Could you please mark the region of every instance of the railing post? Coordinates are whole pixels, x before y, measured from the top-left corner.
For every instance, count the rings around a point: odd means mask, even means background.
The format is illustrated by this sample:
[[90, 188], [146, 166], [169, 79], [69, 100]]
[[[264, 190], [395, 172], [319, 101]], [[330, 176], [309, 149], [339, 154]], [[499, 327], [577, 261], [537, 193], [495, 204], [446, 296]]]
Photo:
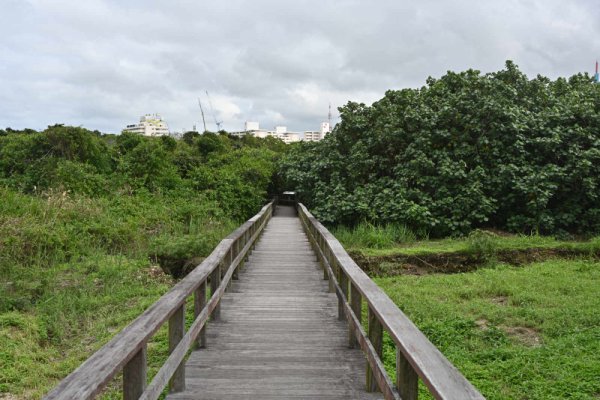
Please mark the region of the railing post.
[[[334, 278], [335, 276], [336, 278], [336, 267], [333, 261], [332, 253], [330, 249], [329, 248], [324, 246], [324, 254], [327, 261], [328, 262]], [[331, 293], [335, 293], [335, 289], [334, 280], [330, 278], [329, 281], [329, 292]], [[324, 240], [323, 238], [323, 242], [325, 242]]]
[[[381, 359], [383, 346], [383, 329], [381, 324], [376, 315], [369, 305], [368, 312], [368, 333], [369, 339], [375, 350], [379, 358]], [[368, 363], [367, 365], [366, 388], [367, 392], [375, 392], [379, 389], [372, 369]]]
[[147, 348], [145, 343], [140, 350], [135, 354], [133, 358], [129, 360], [123, 369], [123, 400], [137, 400], [143, 393], [146, 387], [147, 373]]
[[[195, 291], [194, 304], [194, 312], [196, 319], [198, 316], [206, 305], [206, 291], [207, 283], [205, 279]], [[203, 327], [200, 332], [197, 339], [197, 348], [206, 348], [206, 327]]]
[[418, 380], [419, 378], [412, 366], [405, 357], [396, 344], [396, 383], [399, 394], [403, 400], [417, 400], [418, 396]]
[[344, 306], [344, 302], [348, 300], [348, 281], [347, 276], [341, 266], [336, 262], [339, 278], [339, 282], [343, 296], [346, 300], [339, 298], [338, 301], [338, 320], [345, 320]]
[[[315, 243], [315, 246], [320, 250], [320, 254], [322, 254], [322, 258], [319, 261], [322, 267], [323, 271], [323, 279], [325, 280], [329, 280], [329, 276], [326, 265], [326, 259], [325, 250], [322, 245], [322, 239], [318, 234], [317, 232], [314, 232], [313, 235]], [[318, 255], [317, 258], [319, 258]]]
[[[185, 306], [183, 303], [169, 319], [168, 335], [169, 339], [169, 352], [172, 353], [175, 349], [183, 337], [185, 332]], [[182, 361], [181, 363], [175, 371], [169, 383], [170, 392], [180, 392], [185, 390], [185, 361]]]
[[[235, 243], [233, 243], [231, 247], [229, 252], [228, 261], [230, 266], [230, 268], [233, 261], [236, 257], [235, 252], [234, 254], [235, 247]], [[240, 263], [233, 273], [232, 278], [232, 280], [238, 280], [239, 278], [238, 274], [239, 270], [242, 266], [241, 263]], [[231, 280], [229, 285], [230, 287], [231, 285]]]
[[[216, 267], [211, 274], [210, 280], [211, 294], [211, 298], [215, 294], [218, 289], [220, 285], [221, 279], [221, 263]], [[220, 303], [219, 301], [213, 310], [212, 315], [212, 321], [220, 320]]]
[[[350, 282], [350, 294], [351, 308], [359, 324], [363, 323], [362, 322], [362, 296], [356, 287], [354, 283]], [[354, 348], [358, 348], [358, 341], [354, 330], [349, 323], [349, 347]]]

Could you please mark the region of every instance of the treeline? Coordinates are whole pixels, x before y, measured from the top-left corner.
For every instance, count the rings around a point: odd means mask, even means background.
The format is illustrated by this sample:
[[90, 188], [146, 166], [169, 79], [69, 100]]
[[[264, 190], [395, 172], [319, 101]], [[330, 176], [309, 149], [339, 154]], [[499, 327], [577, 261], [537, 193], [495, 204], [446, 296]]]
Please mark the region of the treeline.
[[39, 133], [30, 129], [20, 131], [9, 129], [0, 131], [0, 184], [27, 193], [40, 193], [49, 189], [59, 189], [69, 193], [94, 197], [108, 196], [117, 193], [130, 194], [143, 193], [166, 194], [182, 196], [203, 194], [208, 200], [214, 200], [233, 220], [242, 220], [254, 214], [267, 197], [268, 191], [277, 190], [270, 186], [277, 158], [286, 148], [283, 142], [271, 138], [259, 139], [252, 137], [237, 138], [222, 134], [206, 133], [202, 135], [192, 132], [186, 133], [181, 141], [168, 136], [151, 138], [136, 134], [106, 135], [78, 127], [54, 125]]
[[428, 78], [426, 86], [418, 89], [391, 90], [371, 106], [351, 102], [340, 108], [341, 122], [327, 139], [319, 143], [303, 143], [296, 146], [286, 155], [280, 167], [289, 188], [295, 188], [319, 219], [328, 223], [351, 225], [364, 220], [377, 224], [398, 223], [436, 237], [466, 233], [475, 228], [494, 228], [516, 232], [554, 234], [591, 234], [600, 232], [600, 87], [586, 74], [553, 80], [540, 76], [530, 80], [509, 60], [502, 71], [486, 74], [473, 70], [458, 73], [450, 72], [439, 79]]

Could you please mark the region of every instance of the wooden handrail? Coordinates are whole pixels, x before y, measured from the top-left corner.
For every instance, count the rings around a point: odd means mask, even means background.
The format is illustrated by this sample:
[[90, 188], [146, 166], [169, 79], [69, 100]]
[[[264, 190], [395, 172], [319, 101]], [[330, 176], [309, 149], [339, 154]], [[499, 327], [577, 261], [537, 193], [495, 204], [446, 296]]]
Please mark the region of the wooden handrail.
[[[340, 314], [345, 316], [349, 324], [349, 345], [358, 343], [368, 359], [367, 390], [374, 391], [378, 386], [386, 399], [417, 399], [419, 377], [436, 399], [480, 400], [484, 398], [477, 390], [444, 356], [376, 284], [362, 270], [348, 254], [339, 242], [308, 210], [303, 204], [299, 204], [298, 211], [305, 230], [325, 270], [326, 276], [338, 297]], [[396, 365], [397, 371], [396, 382], [394, 385], [385, 372], [381, 358], [383, 329], [388, 332], [397, 349]], [[361, 319], [362, 299], [368, 304], [368, 333], [362, 328]]]
[[[218, 319], [219, 302], [229, 283], [255, 242], [273, 213], [273, 201], [263, 207], [258, 213], [221, 241], [211, 254], [191, 272], [137, 318], [63, 380], [43, 398], [48, 400], [61, 399], [93, 399], [122, 369], [124, 373], [123, 394], [125, 399], [157, 398], [170, 379], [172, 391], [181, 391], [185, 386], [183, 360], [191, 345], [196, 341], [212, 312], [213, 319]], [[146, 391], [146, 346], [148, 341], [168, 319], [171, 354]], [[193, 294], [206, 294], [206, 281], [211, 278], [212, 291], [210, 300], [196, 298], [196, 303], [201, 309], [196, 309], [196, 318], [187, 334], [183, 334], [181, 330], [185, 316], [184, 307], [187, 298]]]

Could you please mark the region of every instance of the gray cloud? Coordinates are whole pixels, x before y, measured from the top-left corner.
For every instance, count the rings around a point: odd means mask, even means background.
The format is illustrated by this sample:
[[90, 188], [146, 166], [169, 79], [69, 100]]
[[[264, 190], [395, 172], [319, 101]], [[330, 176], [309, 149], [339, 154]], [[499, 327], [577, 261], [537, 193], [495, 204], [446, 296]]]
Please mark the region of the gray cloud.
[[[245, 120], [257, 120], [266, 127], [284, 123], [292, 130], [316, 129], [326, 117], [328, 102], [338, 107], [350, 100], [369, 103], [381, 97], [387, 89], [422, 86], [428, 76], [440, 76], [448, 70], [478, 69], [486, 72], [501, 69], [506, 59], [512, 59], [531, 77], [539, 73], [553, 78], [591, 70], [595, 59], [600, 57], [600, 6], [596, 1], [510, 0], [501, 2], [466, 0], [447, 2], [428, 0], [399, 2], [390, 0], [358, 1], [349, 0], [331, 1], [300, 0], [289, 2], [263, 0], [199, 1], [35, 0], [4, 0], [0, 37], [0, 126], [42, 128], [53, 123], [66, 123], [114, 133], [146, 112], [161, 112], [173, 129], [188, 129], [200, 122], [197, 96], [207, 105], [204, 90], [210, 91], [217, 116], [228, 130], [240, 129]], [[209, 128], [214, 128], [213, 117], [209, 115]]]

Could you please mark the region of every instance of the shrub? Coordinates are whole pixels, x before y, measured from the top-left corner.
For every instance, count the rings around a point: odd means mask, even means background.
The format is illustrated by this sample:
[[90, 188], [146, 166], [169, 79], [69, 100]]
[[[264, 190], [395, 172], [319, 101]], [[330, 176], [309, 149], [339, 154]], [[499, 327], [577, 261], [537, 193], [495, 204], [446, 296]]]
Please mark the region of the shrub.
[[467, 239], [467, 252], [473, 255], [482, 261], [486, 260], [490, 260], [495, 256], [498, 247], [496, 239], [496, 235], [491, 232], [477, 229], [470, 233]]

